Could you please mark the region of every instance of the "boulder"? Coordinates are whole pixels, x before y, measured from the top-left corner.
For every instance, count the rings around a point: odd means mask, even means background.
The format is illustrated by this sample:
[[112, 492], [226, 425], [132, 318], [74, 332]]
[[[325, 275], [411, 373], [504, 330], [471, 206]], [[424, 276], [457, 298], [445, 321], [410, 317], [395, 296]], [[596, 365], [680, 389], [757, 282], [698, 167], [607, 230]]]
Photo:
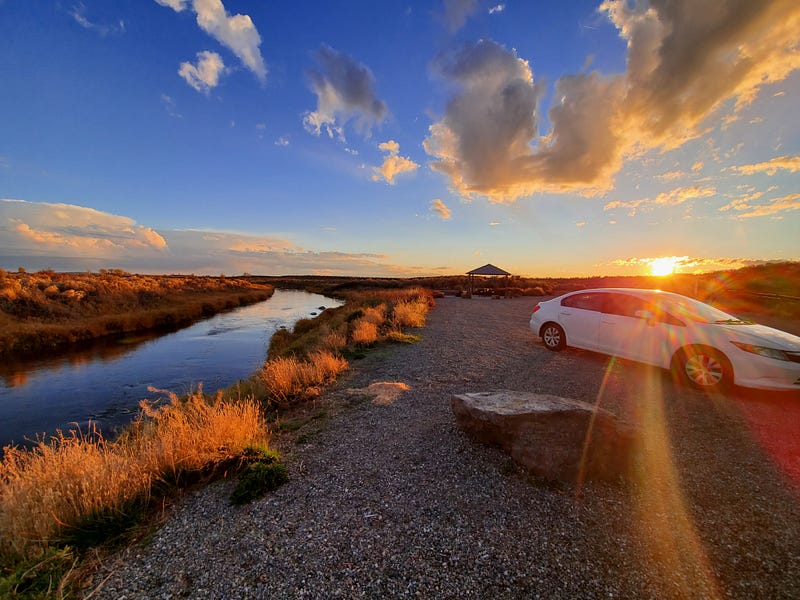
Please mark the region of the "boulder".
[[579, 482], [585, 479], [613, 480], [626, 474], [636, 439], [636, 430], [622, 422], [612, 413], [583, 402], [551, 395], [501, 390], [456, 395], [451, 398], [451, 407], [460, 428], [478, 441], [498, 446], [511, 455], [513, 460], [534, 474], [548, 479], [570, 482]]

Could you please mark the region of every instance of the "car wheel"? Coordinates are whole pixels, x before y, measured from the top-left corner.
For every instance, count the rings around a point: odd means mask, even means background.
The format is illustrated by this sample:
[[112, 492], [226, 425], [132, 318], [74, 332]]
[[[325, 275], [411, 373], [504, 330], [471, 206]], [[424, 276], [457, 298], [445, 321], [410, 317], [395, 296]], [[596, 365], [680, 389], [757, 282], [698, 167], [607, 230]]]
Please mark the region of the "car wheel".
[[731, 386], [733, 379], [733, 370], [730, 362], [724, 354], [712, 348], [698, 347], [686, 348], [681, 354], [678, 366], [680, 375], [684, 381], [699, 389], [712, 390], [721, 390]]
[[543, 326], [540, 334], [546, 348], [550, 350], [557, 351], [562, 350], [566, 345], [566, 338], [565, 333], [562, 327], [554, 323], [548, 323]]

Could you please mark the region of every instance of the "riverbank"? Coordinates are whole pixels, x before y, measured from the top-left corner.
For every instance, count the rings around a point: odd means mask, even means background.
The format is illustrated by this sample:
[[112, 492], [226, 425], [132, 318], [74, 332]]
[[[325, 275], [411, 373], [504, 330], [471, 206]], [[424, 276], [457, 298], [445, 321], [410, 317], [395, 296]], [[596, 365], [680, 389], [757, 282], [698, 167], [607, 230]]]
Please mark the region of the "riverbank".
[[0, 270], [0, 357], [21, 356], [62, 348], [66, 345], [112, 335], [158, 330], [164, 331], [173, 330], [218, 313], [265, 300], [273, 294], [274, 287], [241, 279], [221, 277], [136, 275], [114, 270], [97, 273], [56, 273], [51, 271], [10, 273]]

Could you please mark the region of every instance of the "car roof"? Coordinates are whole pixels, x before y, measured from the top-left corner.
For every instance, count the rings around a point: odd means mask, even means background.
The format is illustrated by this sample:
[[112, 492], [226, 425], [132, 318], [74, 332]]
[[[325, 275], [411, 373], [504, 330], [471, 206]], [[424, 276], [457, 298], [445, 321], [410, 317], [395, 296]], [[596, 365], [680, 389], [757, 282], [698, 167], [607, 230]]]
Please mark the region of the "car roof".
[[562, 295], [562, 297], [577, 294], [602, 292], [609, 293], [625, 293], [644, 298], [651, 298], [656, 296], [675, 297], [685, 297], [678, 294], [655, 289], [627, 288], [589, 288], [591, 289], [577, 290]]

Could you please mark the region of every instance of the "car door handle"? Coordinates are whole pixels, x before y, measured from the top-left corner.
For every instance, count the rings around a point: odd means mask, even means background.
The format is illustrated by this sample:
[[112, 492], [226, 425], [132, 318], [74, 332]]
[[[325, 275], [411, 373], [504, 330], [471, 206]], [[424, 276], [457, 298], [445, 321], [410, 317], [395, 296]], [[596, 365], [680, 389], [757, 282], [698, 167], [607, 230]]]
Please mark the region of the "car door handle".
[[568, 316], [572, 314], [568, 311], [562, 311], [558, 314], [566, 316]]

